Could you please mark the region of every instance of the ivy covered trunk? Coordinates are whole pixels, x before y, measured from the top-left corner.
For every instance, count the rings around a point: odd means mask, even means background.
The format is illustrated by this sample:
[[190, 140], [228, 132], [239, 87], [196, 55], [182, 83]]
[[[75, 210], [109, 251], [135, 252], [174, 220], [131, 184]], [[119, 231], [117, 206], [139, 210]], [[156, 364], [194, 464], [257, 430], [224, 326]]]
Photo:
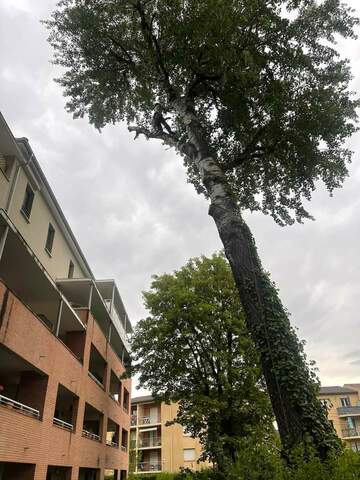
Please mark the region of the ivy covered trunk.
[[245, 313], [247, 326], [260, 356], [263, 371], [283, 446], [285, 455], [298, 446], [311, 442], [322, 459], [326, 458], [330, 452], [341, 448], [339, 440], [327, 418], [326, 413], [316, 396], [318, 386], [316, 377], [307, 364], [302, 345], [290, 323], [286, 312], [278, 296], [276, 289], [263, 269], [259, 258], [253, 236], [241, 215], [240, 208], [232, 197], [225, 175], [215, 157], [210, 150], [202, 126], [191, 104], [178, 103], [177, 109], [185, 124], [188, 138], [194, 152], [191, 158], [199, 172], [211, 202], [209, 212], [215, 222], [239, 292]]

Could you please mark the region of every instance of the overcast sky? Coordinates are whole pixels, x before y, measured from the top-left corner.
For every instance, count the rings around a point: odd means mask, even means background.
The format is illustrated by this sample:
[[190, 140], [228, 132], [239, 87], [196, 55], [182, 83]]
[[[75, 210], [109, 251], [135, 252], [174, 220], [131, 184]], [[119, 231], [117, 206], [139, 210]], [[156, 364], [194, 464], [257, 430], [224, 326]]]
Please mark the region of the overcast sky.
[[[53, 81], [58, 71], [49, 63], [52, 52], [46, 41], [47, 33], [39, 19], [48, 17], [55, 5], [55, 0], [0, 0], [0, 108], [15, 136], [27, 137], [97, 278], [115, 278], [133, 324], [145, 314], [140, 293], [149, 287], [152, 274], [170, 272], [184, 264], [189, 257], [210, 254], [221, 247], [215, 226], [207, 213], [207, 202], [196, 194], [192, 186], [187, 184], [181, 160], [173, 153], [154, 141], [139, 139], [135, 142], [123, 125], [107, 127], [100, 134], [84, 120], [74, 120], [64, 110], [62, 91]], [[271, 273], [280, 290], [281, 299], [292, 314], [292, 321], [299, 329], [299, 335], [307, 340], [307, 353], [317, 362], [323, 384], [341, 384], [345, 382], [360, 382], [360, 166], [360, 135], [350, 141], [354, 154], [350, 177], [332, 199], [320, 187], [309, 207], [317, 221], [282, 229], [262, 214], [248, 215], [248, 221], [256, 238], [263, 264]], [[338, 47], [351, 59], [354, 76], [354, 90], [360, 91], [360, 40], [342, 42]], [[348, 0], [360, 15], [359, 0]]]

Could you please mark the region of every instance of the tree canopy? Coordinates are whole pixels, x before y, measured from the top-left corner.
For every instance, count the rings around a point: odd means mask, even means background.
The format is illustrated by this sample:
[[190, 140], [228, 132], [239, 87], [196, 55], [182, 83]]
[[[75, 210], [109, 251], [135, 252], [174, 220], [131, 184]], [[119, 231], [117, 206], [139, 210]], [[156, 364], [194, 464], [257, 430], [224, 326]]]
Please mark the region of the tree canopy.
[[172, 274], [154, 276], [150, 290], [144, 293], [145, 305], [149, 313], [148, 317], [140, 321], [136, 326], [132, 341], [133, 361], [132, 371], [139, 374], [139, 384], [152, 392], [156, 397], [166, 401], [180, 402], [176, 421], [185, 426], [187, 431], [201, 440], [204, 448], [204, 456], [223, 468], [225, 464], [236, 460], [237, 451], [242, 440], [261, 442], [266, 437], [270, 437], [273, 431], [271, 406], [259, 365], [259, 358], [245, 326], [244, 315], [230, 267], [223, 254], [215, 254], [210, 258], [202, 257], [189, 260], [185, 266]]
[[322, 181], [330, 193], [342, 184], [348, 173], [347, 165], [352, 155], [343, 142], [356, 130], [356, 109], [359, 103], [348, 90], [351, 76], [348, 62], [335, 51], [338, 37], [354, 37], [354, 28], [358, 23], [351, 9], [338, 0], [61, 0], [47, 24], [55, 54], [54, 62], [66, 69], [59, 81], [68, 99], [67, 108], [76, 117], [86, 116], [99, 129], [109, 123], [126, 121], [130, 130], [173, 147], [184, 159], [189, 179], [200, 193], [204, 193], [210, 200], [209, 212], [215, 222], [240, 295], [247, 325], [260, 356], [263, 371], [285, 451], [311, 440], [322, 459], [339, 449], [339, 442], [316, 397], [316, 382], [275, 288], [263, 270], [252, 235], [242, 217], [243, 210], [260, 211], [271, 216], [282, 226], [311, 217], [305, 207], [318, 183]]
[[[349, 94], [350, 72], [348, 62], [340, 58], [334, 46], [338, 36], [353, 37], [353, 28], [357, 23], [349, 8], [338, 0], [211, 0], [201, 1], [179, 0], [61, 0], [48, 25], [51, 31], [49, 40], [55, 49], [55, 62], [67, 69], [59, 81], [69, 99], [66, 107], [76, 117], [88, 115], [91, 123], [99, 128], [122, 120], [149, 128], [155, 103], [160, 101], [171, 118], [174, 137], [180, 143], [185, 137], [184, 126], [170, 100], [186, 96], [196, 100], [196, 108], [211, 148], [215, 151], [233, 192], [242, 209], [259, 210], [271, 215], [280, 225], [309, 217], [303, 202], [309, 200], [318, 180], [322, 180], [330, 192], [341, 185], [348, 173], [347, 166], [351, 154], [343, 145], [344, 140], [355, 131], [355, 109], [358, 104]], [[205, 192], [197, 169], [187, 161], [189, 177], [199, 191]]]

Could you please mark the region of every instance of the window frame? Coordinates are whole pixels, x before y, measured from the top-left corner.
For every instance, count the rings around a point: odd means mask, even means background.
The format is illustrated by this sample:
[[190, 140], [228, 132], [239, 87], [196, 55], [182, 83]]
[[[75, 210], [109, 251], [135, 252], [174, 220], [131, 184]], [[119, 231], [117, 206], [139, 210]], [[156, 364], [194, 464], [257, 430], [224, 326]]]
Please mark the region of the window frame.
[[69, 279], [73, 278], [75, 266], [72, 260], [70, 258], [68, 272], [68, 277]]
[[45, 251], [49, 254], [50, 258], [52, 255], [54, 243], [55, 233], [55, 229], [51, 223], [52, 222], [49, 222], [46, 240], [45, 245]]
[[22, 205], [20, 210], [27, 220], [28, 221], [30, 221], [31, 214], [33, 206], [35, 196], [35, 192], [33, 188], [31, 186], [29, 182], [27, 182], [23, 199]]
[[[194, 448], [184, 448], [183, 451], [183, 458], [184, 462], [195, 462], [196, 460], [196, 449]], [[185, 458], [185, 452], [193, 452], [193, 458]]]

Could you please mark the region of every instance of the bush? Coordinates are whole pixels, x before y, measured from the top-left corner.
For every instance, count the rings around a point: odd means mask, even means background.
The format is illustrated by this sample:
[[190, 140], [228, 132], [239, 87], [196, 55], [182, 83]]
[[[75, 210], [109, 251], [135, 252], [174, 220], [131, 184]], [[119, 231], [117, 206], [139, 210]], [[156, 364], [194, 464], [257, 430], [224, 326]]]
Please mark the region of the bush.
[[301, 454], [292, 458], [292, 467], [288, 468], [277, 452], [271, 452], [264, 447], [258, 447], [254, 448], [245, 448], [239, 452], [240, 457], [235, 467], [225, 476], [221, 476], [211, 469], [208, 469], [197, 472], [184, 471], [179, 473], [140, 474], [136, 475], [130, 475], [128, 480], [216, 480], [220, 479], [233, 480], [360, 480], [360, 454], [347, 450], [338, 458], [331, 459], [326, 462], [321, 462], [318, 457], [314, 456], [305, 463]]

